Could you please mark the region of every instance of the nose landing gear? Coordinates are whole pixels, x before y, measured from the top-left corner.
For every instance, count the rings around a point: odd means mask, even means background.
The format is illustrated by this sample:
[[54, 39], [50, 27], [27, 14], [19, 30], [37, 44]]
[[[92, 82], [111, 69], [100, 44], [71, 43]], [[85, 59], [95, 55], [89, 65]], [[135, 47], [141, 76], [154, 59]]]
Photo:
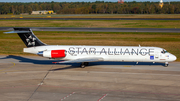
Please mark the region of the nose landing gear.
[[167, 63], [169, 62], [165, 62], [165, 67], [168, 67], [169, 64]]

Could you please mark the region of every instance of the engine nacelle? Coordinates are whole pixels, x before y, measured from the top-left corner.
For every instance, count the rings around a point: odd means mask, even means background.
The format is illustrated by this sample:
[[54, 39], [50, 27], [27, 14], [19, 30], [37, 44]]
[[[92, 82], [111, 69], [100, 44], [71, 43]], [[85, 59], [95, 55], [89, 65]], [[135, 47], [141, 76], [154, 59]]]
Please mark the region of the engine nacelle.
[[61, 58], [65, 57], [67, 53], [66, 50], [51, 50], [47, 51], [39, 52], [38, 55], [49, 58]]

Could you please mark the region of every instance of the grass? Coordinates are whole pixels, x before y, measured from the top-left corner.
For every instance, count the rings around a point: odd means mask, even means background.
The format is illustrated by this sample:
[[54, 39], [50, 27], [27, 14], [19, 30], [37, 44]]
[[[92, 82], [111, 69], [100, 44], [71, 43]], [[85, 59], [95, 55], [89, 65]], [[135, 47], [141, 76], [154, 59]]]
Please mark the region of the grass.
[[180, 18], [180, 14], [55, 14], [51, 15], [0, 15], [0, 18], [21, 18], [19, 17], [28, 18], [47, 18], [47, 16], [51, 16], [51, 18]]
[[65, 20], [67, 21], [61, 20], [27, 20], [0, 20], [0, 27], [84, 27], [95, 28], [93, 27], [100, 28], [180, 28], [180, 20], [142, 20], [144, 21], [140, 20], [106, 20], [83, 20]]
[[[70, 32], [52, 31], [34, 31], [34, 32], [40, 40], [50, 45], [94, 45], [101, 46], [99, 45], [110, 46], [138, 46], [139, 44], [142, 46], [152, 46], [164, 48], [171, 53], [177, 56], [177, 61], [180, 61], [180, 55], [179, 50], [180, 52], [180, 33], [151, 33], [131, 32]], [[13, 55], [30, 55], [22, 52], [22, 51], [24, 47], [26, 47], [17, 34], [3, 34], [3, 31], [0, 31], [0, 54]]]

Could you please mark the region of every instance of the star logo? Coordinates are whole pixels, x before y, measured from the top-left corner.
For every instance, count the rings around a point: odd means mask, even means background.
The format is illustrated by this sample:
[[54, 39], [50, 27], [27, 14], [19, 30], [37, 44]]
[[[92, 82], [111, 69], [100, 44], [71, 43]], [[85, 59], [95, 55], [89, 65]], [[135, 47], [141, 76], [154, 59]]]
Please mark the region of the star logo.
[[32, 45], [35, 46], [35, 42], [36, 38], [31, 35], [26, 39], [26, 41], [28, 44], [28, 46]]

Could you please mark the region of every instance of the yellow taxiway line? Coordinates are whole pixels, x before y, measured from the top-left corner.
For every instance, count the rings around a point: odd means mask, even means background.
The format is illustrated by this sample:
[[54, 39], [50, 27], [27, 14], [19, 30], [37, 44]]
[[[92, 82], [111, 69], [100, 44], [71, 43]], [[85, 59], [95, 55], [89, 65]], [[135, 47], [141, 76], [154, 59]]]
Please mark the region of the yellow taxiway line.
[[0, 70], [0, 73], [3, 73], [5, 69], [6, 70], [7, 70], [15, 66], [15, 64], [16, 63], [10, 62], [14, 64], [14, 65], [4, 69]]

